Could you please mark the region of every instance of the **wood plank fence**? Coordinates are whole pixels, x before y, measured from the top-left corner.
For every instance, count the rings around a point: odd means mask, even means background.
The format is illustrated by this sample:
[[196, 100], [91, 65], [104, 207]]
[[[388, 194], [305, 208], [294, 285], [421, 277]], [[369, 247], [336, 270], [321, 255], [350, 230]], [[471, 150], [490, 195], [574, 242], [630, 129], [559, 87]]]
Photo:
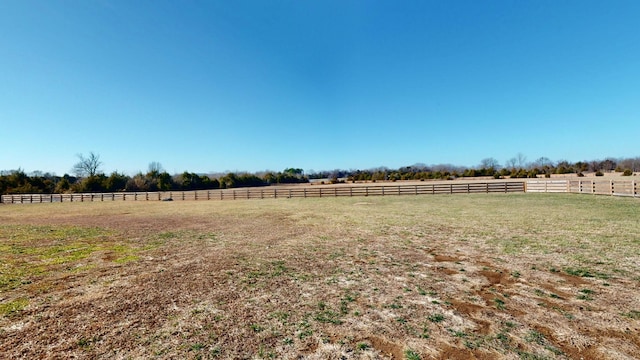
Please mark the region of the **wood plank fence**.
[[353, 197], [358, 196], [382, 196], [405, 195], [490, 193], [502, 193], [525, 192], [525, 181], [500, 181], [498, 182], [474, 182], [464, 183], [458, 182], [406, 185], [355, 186], [351, 185], [336, 186], [272, 187], [246, 188], [219, 190], [181, 191], [159, 192], [131, 192], [97, 193], [55, 194], [30, 194], [2, 195], [0, 199], [2, 203], [9, 204], [69, 202], [132, 201], [159, 201], [171, 199], [175, 201], [192, 200], [228, 200], [251, 199], [286, 198]]
[[640, 197], [638, 190], [638, 180], [590, 179], [588, 180], [528, 180], [526, 186], [526, 192], [566, 193], [572, 193], [619, 196]]
[[530, 193], [572, 193], [619, 196], [640, 197], [638, 190], [639, 185], [637, 180], [591, 179], [587, 180], [541, 180], [470, 182], [466, 183], [456, 182], [425, 184], [360, 186], [346, 185], [340, 186], [278, 187], [241, 188], [235, 189], [187, 191], [153, 192], [78, 193], [74, 194], [25, 194], [1, 195], [0, 201], [5, 204], [46, 203], [59, 202], [141, 201], [181, 200], [227, 200], [250, 199], [340, 197], [444, 194], [525, 192]]

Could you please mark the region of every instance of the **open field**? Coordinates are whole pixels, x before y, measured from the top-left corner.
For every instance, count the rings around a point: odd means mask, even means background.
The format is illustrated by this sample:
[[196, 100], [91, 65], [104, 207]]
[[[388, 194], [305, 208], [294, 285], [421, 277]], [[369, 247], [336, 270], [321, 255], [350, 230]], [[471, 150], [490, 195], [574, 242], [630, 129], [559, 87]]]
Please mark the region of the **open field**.
[[134, 202], [68, 203], [0, 206], [0, 354], [12, 358], [160, 358], [456, 359], [631, 359], [640, 357], [640, 203], [639, 199], [568, 194], [472, 194], [393, 197], [239, 200], [228, 202]]

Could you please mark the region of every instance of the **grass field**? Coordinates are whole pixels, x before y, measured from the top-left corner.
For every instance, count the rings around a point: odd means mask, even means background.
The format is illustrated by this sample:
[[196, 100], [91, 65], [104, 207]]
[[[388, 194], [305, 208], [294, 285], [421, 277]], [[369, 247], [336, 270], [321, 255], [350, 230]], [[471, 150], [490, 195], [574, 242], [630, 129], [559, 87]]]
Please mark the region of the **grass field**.
[[238, 201], [77, 203], [0, 206], [0, 354], [12, 358], [167, 358], [411, 359], [631, 359], [640, 357], [640, 201], [636, 199], [564, 194], [475, 195], [292, 199]]

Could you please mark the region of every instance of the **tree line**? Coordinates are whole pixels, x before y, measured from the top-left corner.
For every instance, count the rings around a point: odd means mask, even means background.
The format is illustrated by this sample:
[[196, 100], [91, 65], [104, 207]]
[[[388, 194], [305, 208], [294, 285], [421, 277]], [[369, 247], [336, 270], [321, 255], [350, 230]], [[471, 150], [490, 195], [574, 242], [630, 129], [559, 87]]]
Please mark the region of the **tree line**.
[[42, 194], [59, 193], [110, 192], [129, 192], [178, 191], [201, 190], [264, 186], [280, 184], [305, 183], [309, 181], [301, 169], [289, 168], [281, 172], [266, 172], [260, 175], [248, 173], [228, 173], [218, 177], [190, 172], [186, 171], [180, 174], [171, 175], [164, 170], [159, 162], [151, 162], [147, 172], [131, 176], [115, 171], [108, 176], [100, 170], [102, 163], [98, 154], [91, 153], [87, 156], [78, 155], [79, 160], [73, 167], [74, 176], [67, 174], [61, 177], [48, 173], [37, 171], [28, 175], [22, 169], [0, 172], [0, 194], [38, 193]]
[[280, 172], [244, 173], [229, 173], [216, 176], [186, 172], [172, 175], [163, 170], [159, 162], [150, 163], [147, 172], [129, 176], [116, 171], [107, 176], [100, 170], [102, 163], [98, 155], [91, 153], [86, 157], [79, 155], [79, 161], [73, 167], [74, 175], [59, 176], [38, 171], [28, 174], [21, 169], [0, 172], [0, 194], [39, 193], [43, 194], [58, 193], [148, 191], [179, 191], [221, 189], [264, 186], [279, 184], [307, 183], [312, 179], [326, 179], [330, 182], [383, 181], [449, 179], [464, 177], [525, 178], [533, 178], [543, 175], [549, 177], [553, 174], [576, 174], [581, 177], [584, 172], [595, 172], [597, 176], [607, 172], [619, 172], [623, 175], [631, 175], [635, 172], [640, 172], [640, 157], [572, 162], [562, 160], [554, 162], [544, 156], [529, 163], [524, 156], [519, 154], [502, 165], [494, 158], [484, 158], [478, 166], [469, 168], [445, 164], [428, 166], [424, 164], [418, 164], [392, 169], [384, 167], [365, 170], [336, 170], [305, 173], [301, 168], [287, 168]]
[[339, 170], [315, 172], [308, 173], [309, 179], [329, 179], [330, 182], [383, 181], [416, 180], [440, 180], [470, 177], [519, 178], [535, 178], [542, 175], [549, 177], [553, 174], [577, 174], [577, 176], [583, 176], [585, 172], [593, 172], [598, 176], [608, 172], [619, 172], [626, 176], [630, 176], [635, 172], [640, 172], [640, 157], [617, 159], [610, 158], [602, 160], [571, 162], [563, 160], [555, 162], [543, 156], [529, 163], [523, 155], [518, 154], [518, 156], [508, 160], [503, 167], [495, 158], [487, 158], [482, 160], [480, 165], [468, 168], [445, 164], [428, 166], [424, 164], [417, 164], [396, 169], [390, 169], [384, 167], [366, 170]]
[[142, 191], [178, 191], [220, 189], [247, 187], [266, 186], [274, 184], [304, 183], [310, 181], [305, 177], [299, 177], [283, 172], [274, 173], [270, 172], [261, 177], [254, 174], [244, 173], [240, 174], [229, 173], [219, 178], [188, 172], [172, 175], [166, 172], [139, 174], [131, 176], [116, 172], [112, 172], [109, 176], [100, 173], [82, 178], [66, 174], [60, 177], [47, 173], [35, 172], [29, 175], [20, 170], [4, 171], [0, 174], [0, 194], [17, 194], [32, 193], [39, 194], [62, 193], [105, 192]]

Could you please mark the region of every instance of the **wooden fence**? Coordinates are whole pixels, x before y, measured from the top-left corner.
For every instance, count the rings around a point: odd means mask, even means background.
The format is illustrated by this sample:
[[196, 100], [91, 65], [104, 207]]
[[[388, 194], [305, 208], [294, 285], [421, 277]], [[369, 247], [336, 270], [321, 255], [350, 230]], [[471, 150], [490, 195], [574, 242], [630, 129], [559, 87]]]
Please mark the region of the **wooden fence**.
[[526, 192], [568, 193], [592, 194], [603, 195], [640, 197], [638, 190], [638, 180], [588, 179], [590, 180], [528, 180], [526, 186]]
[[353, 185], [323, 186], [273, 187], [244, 188], [220, 190], [153, 192], [86, 193], [66, 194], [32, 194], [2, 195], [1, 199], [2, 203], [9, 204], [68, 202], [124, 201], [159, 201], [171, 199], [175, 201], [190, 200], [226, 200], [249, 199], [343, 197], [368, 196], [419, 195], [485, 193], [508, 193], [525, 191], [525, 183], [521, 181], [503, 181], [499, 182], [471, 182], [467, 183], [455, 182], [426, 184], [402, 185], [358, 186]]

